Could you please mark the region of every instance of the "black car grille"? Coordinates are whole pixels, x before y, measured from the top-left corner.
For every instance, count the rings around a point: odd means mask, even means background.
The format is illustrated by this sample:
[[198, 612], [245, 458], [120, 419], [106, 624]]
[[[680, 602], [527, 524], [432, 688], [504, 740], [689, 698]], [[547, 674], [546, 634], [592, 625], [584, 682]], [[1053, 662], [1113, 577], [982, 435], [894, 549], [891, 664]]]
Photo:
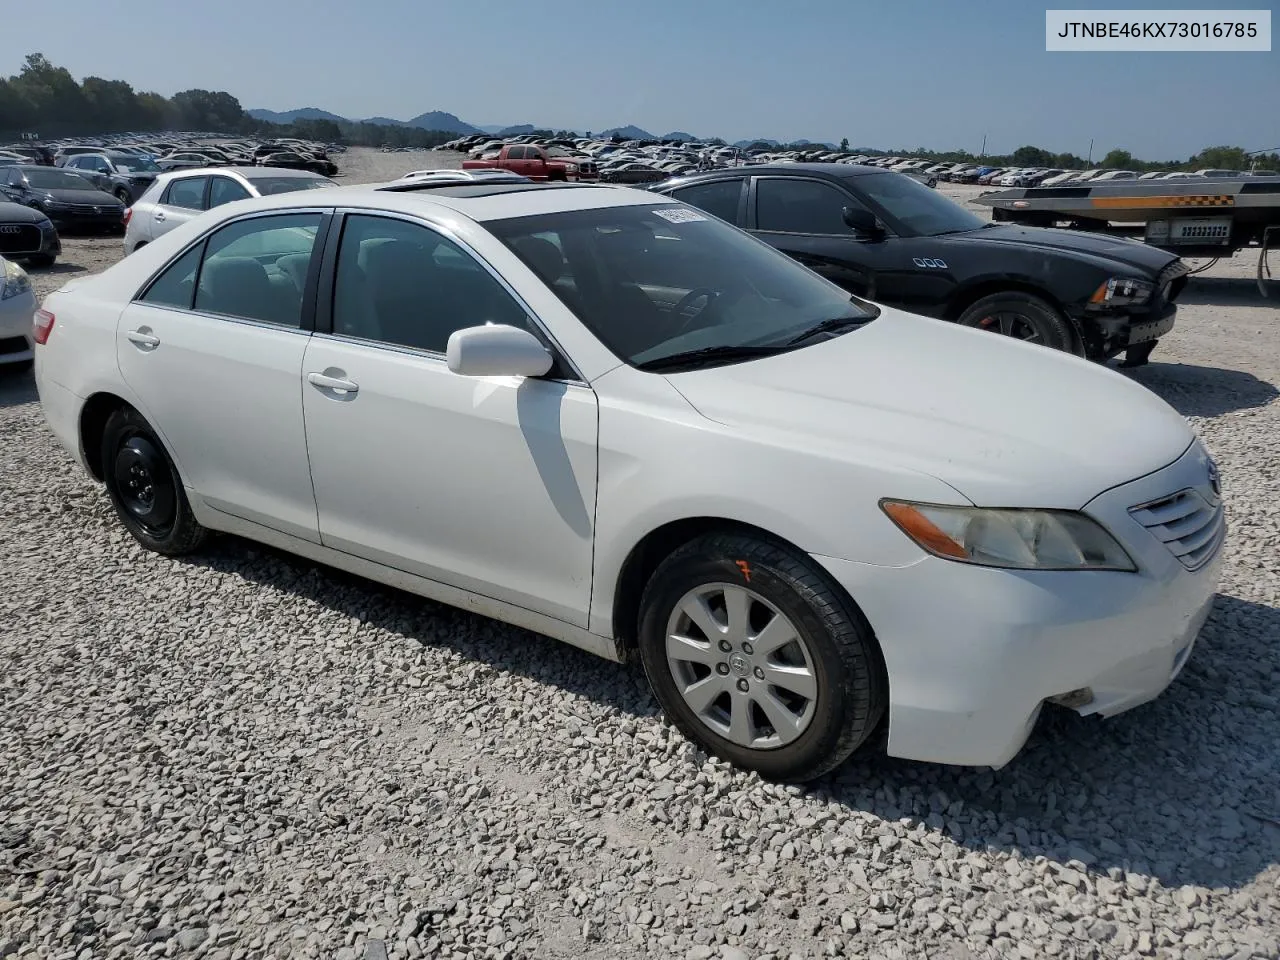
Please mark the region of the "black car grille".
[[1169, 303], [1173, 303], [1185, 287], [1189, 278], [1190, 268], [1179, 258], [1161, 270], [1156, 279], [1156, 286], [1162, 300]]
[[37, 224], [0, 224], [0, 254], [12, 254], [38, 252], [41, 248], [42, 240], [42, 232]]
[[27, 341], [24, 337], [10, 337], [6, 338], [0, 338], [0, 355], [11, 354], [24, 353], [31, 348]]

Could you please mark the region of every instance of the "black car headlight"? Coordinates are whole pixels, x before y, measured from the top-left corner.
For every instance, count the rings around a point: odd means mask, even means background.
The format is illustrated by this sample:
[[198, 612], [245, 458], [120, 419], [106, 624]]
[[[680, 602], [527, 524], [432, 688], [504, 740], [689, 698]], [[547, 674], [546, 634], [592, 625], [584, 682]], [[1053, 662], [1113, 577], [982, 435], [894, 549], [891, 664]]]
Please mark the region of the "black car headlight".
[[1133, 278], [1111, 277], [1096, 289], [1090, 298], [1090, 304], [1106, 307], [1111, 306], [1117, 307], [1143, 304], [1150, 300], [1155, 290], [1154, 282]]

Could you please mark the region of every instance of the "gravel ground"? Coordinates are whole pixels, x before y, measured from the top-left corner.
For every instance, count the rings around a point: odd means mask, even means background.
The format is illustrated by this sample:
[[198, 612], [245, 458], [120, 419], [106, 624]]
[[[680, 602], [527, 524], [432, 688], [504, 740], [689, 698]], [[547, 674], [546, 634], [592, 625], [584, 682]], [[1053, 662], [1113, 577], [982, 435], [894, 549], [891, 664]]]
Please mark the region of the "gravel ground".
[[[228, 537], [197, 558], [173, 562], [141, 551], [112, 518], [105, 496], [74, 467], [43, 426], [30, 376], [0, 373], [0, 539], [5, 551], [0, 642], [0, 957], [381, 958], [565, 958], [861, 958], [1094, 957], [1274, 958], [1280, 955], [1280, 660], [1280, 489], [1280, 311], [1252, 285], [1252, 262], [1239, 256], [1192, 280], [1175, 330], [1137, 377], [1193, 420], [1222, 464], [1231, 526], [1221, 597], [1185, 672], [1159, 701], [1104, 723], [1052, 714], [1012, 765], [995, 772], [860, 757], [809, 789], [771, 785], [700, 756], [660, 718], [639, 671]], [[35, 277], [42, 293], [120, 256], [115, 239], [70, 240], [62, 263]], [[352, 151], [344, 158], [348, 181], [378, 179], [449, 157]]]

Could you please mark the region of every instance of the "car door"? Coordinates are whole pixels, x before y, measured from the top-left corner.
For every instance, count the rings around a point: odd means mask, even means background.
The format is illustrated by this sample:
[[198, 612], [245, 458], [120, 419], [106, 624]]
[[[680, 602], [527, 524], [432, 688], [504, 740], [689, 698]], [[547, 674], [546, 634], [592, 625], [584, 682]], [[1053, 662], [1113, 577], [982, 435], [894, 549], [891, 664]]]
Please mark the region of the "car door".
[[443, 353], [453, 330], [489, 322], [521, 324], [541, 335], [525, 306], [466, 247], [421, 222], [385, 215], [348, 213], [334, 257], [331, 313], [307, 347], [302, 379], [303, 411], [322, 542], [329, 547], [585, 627], [590, 598], [597, 464], [597, 404], [594, 392], [560, 366], [545, 378], [467, 378], [450, 372]]
[[864, 206], [832, 182], [815, 178], [784, 176], [759, 176], [752, 178], [751, 198], [748, 204], [748, 227], [761, 239], [854, 294], [876, 300], [875, 263], [879, 256], [873, 245], [884, 242], [856, 236], [843, 220], [844, 206]]
[[123, 312], [118, 323], [117, 356], [121, 374], [139, 400], [142, 412], [163, 437], [187, 485], [212, 508], [314, 542], [319, 537], [307, 455], [299, 378], [312, 323], [314, 296], [313, 255], [328, 224], [327, 211], [314, 209], [245, 217], [224, 225], [172, 261]]
[[206, 198], [209, 182], [208, 176], [176, 177], [166, 187], [150, 214], [151, 239], [155, 239], [199, 215], [206, 209]]

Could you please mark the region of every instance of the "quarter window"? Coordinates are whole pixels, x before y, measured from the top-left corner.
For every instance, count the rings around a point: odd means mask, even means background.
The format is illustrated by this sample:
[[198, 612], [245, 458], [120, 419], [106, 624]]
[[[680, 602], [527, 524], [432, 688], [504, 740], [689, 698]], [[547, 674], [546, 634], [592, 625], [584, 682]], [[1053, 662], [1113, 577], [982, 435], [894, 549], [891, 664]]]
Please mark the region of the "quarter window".
[[189, 310], [192, 305], [195, 288], [196, 275], [204, 245], [200, 243], [184, 254], [168, 267], [151, 285], [139, 300], [157, 306], [166, 306]]
[[304, 288], [322, 215], [317, 212], [253, 218], [230, 224], [210, 237], [200, 272], [194, 306], [195, 310], [292, 327], [300, 327]]
[[206, 185], [208, 181], [208, 177], [189, 177], [177, 179], [171, 182], [162, 203], [167, 205], [186, 209], [197, 210], [204, 209], [204, 194]]
[[252, 195], [238, 182], [228, 177], [217, 176], [210, 179], [209, 205], [211, 209], [226, 203], [248, 198]]
[[337, 334], [441, 353], [454, 330], [491, 323], [533, 328], [524, 310], [483, 266], [458, 245], [426, 227], [402, 220], [368, 215], [347, 216], [338, 255], [334, 292], [333, 329]]
[[743, 181], [740, 177], [699, 184], [673, 191], [673, 196], [681, 201], [700, 208], [730, 223], [737, 224]]
[[758, 230], [765, 231], [812, 234], [850, 234], [851, 230], [843, 221], [843, 207], [856, 206], [856, 202], [835, 187], [819, 181], [794, 178], [771, 178], [758, 180], [756, 208]]

